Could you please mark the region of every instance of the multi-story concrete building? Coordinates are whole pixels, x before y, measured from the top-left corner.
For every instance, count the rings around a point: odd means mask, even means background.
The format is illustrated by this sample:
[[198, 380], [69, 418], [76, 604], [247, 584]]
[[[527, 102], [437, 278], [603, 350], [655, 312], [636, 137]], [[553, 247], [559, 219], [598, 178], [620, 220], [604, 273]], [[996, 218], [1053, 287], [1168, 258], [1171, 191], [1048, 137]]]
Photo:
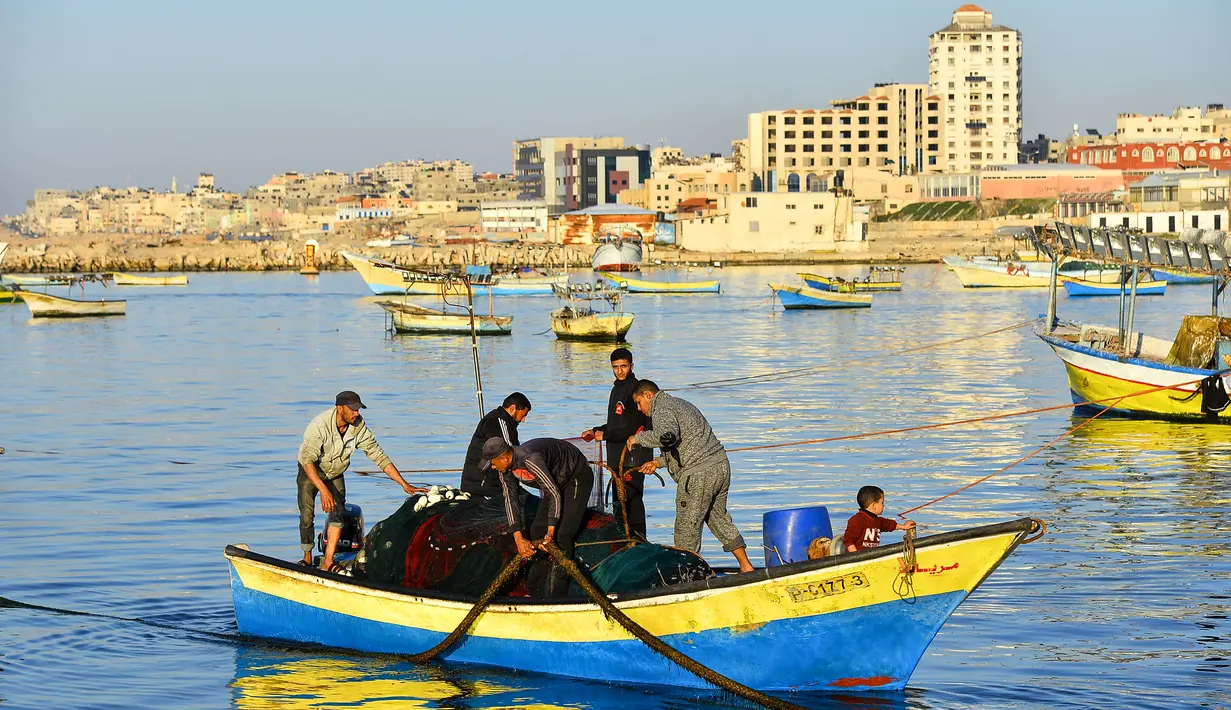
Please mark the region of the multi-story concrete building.
[[676, 221], [676, 243], [683, 249], [706, 252], [749, 252], [816, 251], [855, 252], [868, 251], [866, 210], [854, 208], [854, 197], [845, 190], [807, 194], [751, 192], [720, 195], [712, 209], [703, 210], [700, 216], [679, 217]]
[[941, 161], [944, 113], [941, 100], [928, 96], [925, 85], [899, 84], [878, 84], [866, 95], [853, 99], [832, 101], [830, 109], [769, 111], [749, 114], [747, 168], [751, 173], [751, 191], [822, 191], [823, 176], [849, 167], [871, 167], [897, 174], [909, 174], [936, 171]]
[[626, 189], [641, 187], [651, 175], [651, 153], [648, 145], [630, 148], [583, 149], [579, 151], [579, 192], [577, 201], [580, 209], [605, 204], [618, 204], [618, 194]]
[[1231, 170], [1231, 142], [1177, 142], [1173, 143], [1155, 142], [1127, 142], [1117, 145], [1107, 145], [1069, 148], [1067, 156], [1067, 162], [1142, 175], [1163, 171], [1201, 168]]
[[546, 233], [548, 216], [546, 203], [542, 201], [522, 200], [483, 202], [481, 206], [481, 225], [484, 233]]
[[551, 214], [580, 209], [582, 200], [581, 169], [579, 161], [581, 149], [624, 149], [624, 139], [620, 137], [540, 137], [540, 138], [513, 141], [513, 158], [515, 179], [522, 187], [517, 199], [545, 200]]
[[1021, 142], [1019, 151], [1022, 163], [1057, 163], [1066, 162], [1066, 143], [1062, 141], [1051, 140], [1045, 135], [1040, 133], [1036, 139]]
[[1017, 163], [1022, 123], [1022, 42], [1020, 32], [1011, 28], [992, 24], [992, 14], [975, 5], [966, 4], [953, 13], [951, 24], [933, 33], [929, 41], [929, 93], [941, 97], [945, 108], [944, 145], [940, 167], [949, 172], [965, 172], [989, 165]]
[[1116, 127], [1116, 138], [1118, 143], [1208, 141], [1231, 137], [1231, 110], [1224, 108], [1223, 104], [1208, 104], [1204, 113], [1200, 107], [1179, 107], [1170, 116], [1161, 114], [1147, 116], [1134, 113], [1122, 113], [1117, 116]]

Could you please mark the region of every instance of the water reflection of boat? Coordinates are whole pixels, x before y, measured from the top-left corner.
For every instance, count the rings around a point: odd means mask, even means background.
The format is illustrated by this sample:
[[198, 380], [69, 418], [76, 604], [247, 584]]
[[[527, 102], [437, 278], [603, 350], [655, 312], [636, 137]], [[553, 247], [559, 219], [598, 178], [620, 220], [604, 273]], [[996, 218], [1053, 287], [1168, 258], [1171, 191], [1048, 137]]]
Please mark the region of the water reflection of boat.
[[[904, 587], [901, 543], [828, 558], [786, 564], [767, 570], [611, 595], [615, 603], [652, 634], [723, 675], [761, 690], [898, 690], [904, 687], [937, 632], [962, 601], [1019, 545], [1034, 526], [1026, 519], [918, 538], [915, 543], [916, 565]], [[470, 612], [475, 598], [415, 589], [394, 588], [331, 574], [249, 551], [245, 546], [227, 546], [236, 619], [240, 633], [259, 637], [392, 654], [420, 653], [447, 635]], [[586, 598], [545, 604], [537, 600], [501, 599], [491, 605], [478, 618], [468, 637], [441, 657], [449, 661], [602, 681], [704, 687], [704, 681], [685, 673], [635, 639]], [[873, 638], [888, 652], [870, 654], [845, 652]]]

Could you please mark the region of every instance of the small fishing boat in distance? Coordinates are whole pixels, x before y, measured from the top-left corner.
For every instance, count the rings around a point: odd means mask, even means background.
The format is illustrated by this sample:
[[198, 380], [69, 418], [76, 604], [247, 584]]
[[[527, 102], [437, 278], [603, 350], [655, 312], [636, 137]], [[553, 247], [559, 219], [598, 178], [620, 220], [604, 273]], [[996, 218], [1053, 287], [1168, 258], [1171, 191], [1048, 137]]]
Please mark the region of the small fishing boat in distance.
[[[411, 304], [388, 301], [381, 301], [376, 303], [390, 315], [395, 333], [416, 335], [435, 334], [471, 335], [471, 316], [467, 313], [433, 309]], [[511, 335], [513, 316], [483, 316], [475, 314], [474, 318], [475, 334], [480, 335]]]
[[115, 285], [120, 286], [188, 286], [188, 277], [184, 275], [152, 276], [144, 276], [121, 272], [114, 272], [110, 275]]
[[873, 266], [866, 277], [862, 279], [847, 280], [840, 277], [833, 277], [808, 273], [797, 273], [808, 288], [826, 291], [834, 291], [847, 290], [851, 286], [855, 292], [893, 292], [902, 290], [901, 273], [905, 270], [900, 267], [889, 267]]
[[[567, 304], [552, 311], [550, 317], [552, 329], [560, 340], [623, 341], [633, 323], [635, 314], [622, 311], [621, 291], [592, 284], [571, 284], [555, 285], [552, 291]], [[604, 304], [608, 310], [600, 310], [592, 304]]]
[[1166, 269], [1154, 268], [1152, 270], [1155, 278], [1173, 285], [1207, 284], [1211, 284], [1215, 281], [1215, 276], [1208, 274], [1199, 274], [1189, 273], [1176, 269], [1170, 270]]
[[[1066, 277], [1058, 277], [1069, 297], [1119, 297], [1122, 286], [1118, 283], [1101, 283]], [[1157, 280], [1139, 280], [1136, 286], [1136, 294], [1140, 296], [1165, 295], [1168, 282]]]
[[126, 314], [126, 300], [79, 300], [24, 290], [14, 289], [17, 298], [25, 302], [34, 318], [65, 318], [82, 317], [121, 316]]
[[769, 285], [785, 309], [792, 310], [845, 308], [871, 308], [873, 297], [871, 293], [856, 293], [848, 291], [825, 291], [804, 286], [792, 286], [771, 283]]
[[720, 280], [672, 281], [663, 281], [628, 277], [624, 273], [596, 272], [599, 276], [624, 289], [631, 293], [680, 294], [701, 293], [719, 293], [721, 286]]

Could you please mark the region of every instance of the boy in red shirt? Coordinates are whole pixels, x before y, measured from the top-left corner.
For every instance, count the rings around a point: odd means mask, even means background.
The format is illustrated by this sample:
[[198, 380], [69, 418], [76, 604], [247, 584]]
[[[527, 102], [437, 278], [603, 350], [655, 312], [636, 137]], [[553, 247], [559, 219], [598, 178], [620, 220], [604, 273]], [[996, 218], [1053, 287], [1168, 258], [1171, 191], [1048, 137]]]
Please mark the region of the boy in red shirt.
[[[857, 495], [857, 501], [861, 510], [849, 519], [847, 528], [843, 536], [843, 544], [847, 552], [854, 552], [864, 549], [877, 547], [880, 543], [880, 533], [895, 531], [899, 526], [894, 520], [880, 517], [884, 509], [884, 490], [875, 486], [862, 486]], [[901, 527], [908, 530], [915, 527], [914, 521], [904, 521]]]

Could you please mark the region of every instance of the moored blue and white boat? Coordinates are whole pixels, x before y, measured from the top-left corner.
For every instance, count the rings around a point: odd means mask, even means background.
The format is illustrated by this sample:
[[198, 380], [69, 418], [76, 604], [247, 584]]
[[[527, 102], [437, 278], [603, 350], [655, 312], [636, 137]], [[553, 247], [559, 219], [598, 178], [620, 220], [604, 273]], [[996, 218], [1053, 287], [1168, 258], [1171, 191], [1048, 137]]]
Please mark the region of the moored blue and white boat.
[[873, 297], [871, 293], [858, 293], [843, 291], [824, 291], [801, 286], [793, 286], [771, 283], [770, 287], [785, 309], [791, 310], [804, 309], [863, 308], [871, 307]]
[[1171, 270], [1155, 268], [1152, 270], [1156, 279], [1175, 285], [1202, 284], [1213, 284], [1215, 277], [1211, 274], [1198, 274], [1188, 273], [1177, 270]]
[[[1035, 523], [1024, 519], [919, 538], [915, 543], [915, 568], [904, 572], [904, 545], [898, 544], [750, 572], [611, 596], [616, 606], [644, 628], [678, 650], [733, 680], [763, 690], [862, 690], [903, 688], [932, 639], [956, 608], [1023, 541]], [[226, 547], [238, 630], [251, 636], [388, 654], [415, 654], [431, 648], [453, 630], [473, 607], [475, 598], [379, 584], [328, 573], [252, 552], [242, 545]], [[586, 598], [561, 601], [499, 599], [480, 615], [466, 638], [442, 655], [443, 660], [602, 681], [701, 687], [703, 682], [650, 650]], [[876, 653], [859, 652], [870, 639], [877, 639]]]

